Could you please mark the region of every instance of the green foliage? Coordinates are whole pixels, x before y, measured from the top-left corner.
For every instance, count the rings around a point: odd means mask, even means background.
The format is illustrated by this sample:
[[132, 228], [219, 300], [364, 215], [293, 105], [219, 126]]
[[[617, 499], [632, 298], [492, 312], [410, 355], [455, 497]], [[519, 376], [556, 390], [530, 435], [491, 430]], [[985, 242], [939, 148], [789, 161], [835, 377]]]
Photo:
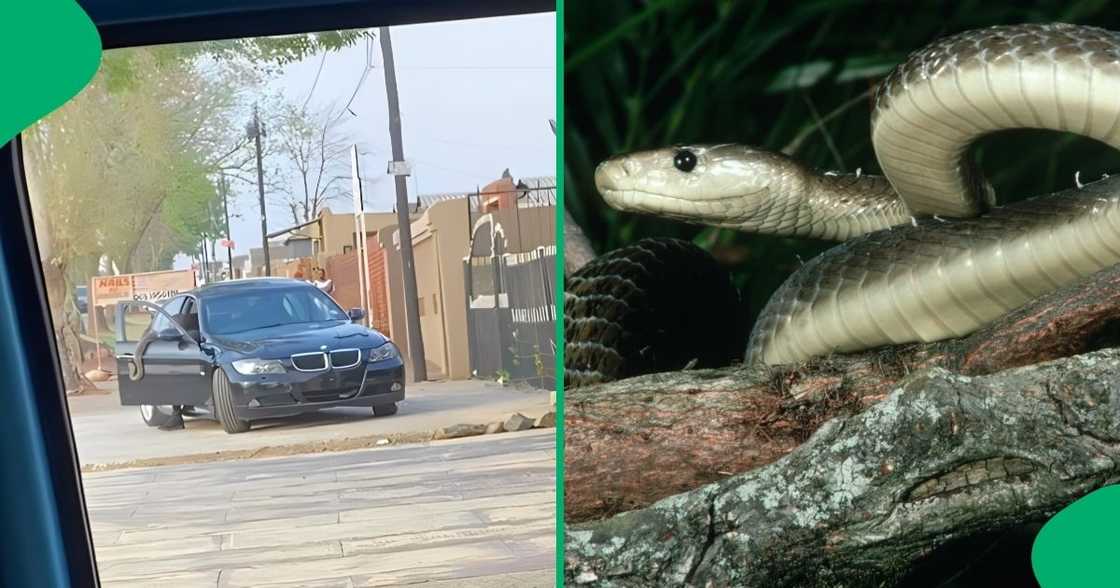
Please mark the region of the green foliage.
[[[168, 268], [176, 252], [195, 252], [200, 240], [223, 233], [216, 182], [222, 172], [235, 177], [251, 165], [243, 129], [247, 103], [265, 77], [283, 65], [322, 51], [333, 51], [354, 42], [363, 34], [360, 30], [282, 37], [157, 46], [105, 52], [101, 69], [83, 93], [24, 134], [33, 195], [44, 203], [36, 209], [44, 246], [60, 267], [79, 262], [90, 272], [103, 254], [125, 271], [147, 271]], [[85, 281], [67, 270], [67, 278]]]
[[[884, 3], [867, 0], [811, 0], [803, 2], [684, 2], [631, 0], [615, 2], [573, 2], [566, 5], [565, 140], [565, 205], [601, 253], [652, 235], [693, 239], [733, 270], [755, 316], [775, 289], [800, 263], [832, 244], [814, 241], [749, 235], [614, 211], [604, 205], [593, 185], [594, 166], [613, 154], [680, 143], [735, 142], [794, 152], [795, 156], [818, 168], [879, 173], [869, 136], [870, 93], [875, 83], [910, 52], [941, 36], [988, 25], [1054, 21], [1073, 22], [1120, 30], [1120, 14], [1102, 0], [995, 3], [977, 1]], [[1014, 130], [981, 140], [975, 154], [1003, 199], [1012, 200], [1072, 186], [1075, 170], [1086, 180], [1120, 169], [1120, 157], [1095, 142], [1050, 133]], [[816, 120], [837, 113], [818, 128]]]
[[346, 31], [334, 31], [279, 37], [268, 37], [214, 41], [190, 45], [197, 55], [207, 55], [218, 59], [235, 60], [245, 60], [259, 67], [278, 66], [286, 65], [323, 52], [334, 52], [353, 44], [365, 34], [365, 30], [348, 30]]
[[[250, 75], [245, 81], [259, 81], [258, 76], [277, 73], [281, 67], [323, 52], [334, 52], [353, 44], [366, 33], [362, 30], [348, 30], [273, 37], [223, 40], [147, 47], [143, 51], [154, 60], [154, 65], [158, 67], [172, 66], [178, 63], [209, 60], [231, 68], [241, 69], [240, 75]], [[107, 51], [101, 70], [109, 90], [114, 92], [133, 88], [142, 63], [136, 61], [137, 51]]]

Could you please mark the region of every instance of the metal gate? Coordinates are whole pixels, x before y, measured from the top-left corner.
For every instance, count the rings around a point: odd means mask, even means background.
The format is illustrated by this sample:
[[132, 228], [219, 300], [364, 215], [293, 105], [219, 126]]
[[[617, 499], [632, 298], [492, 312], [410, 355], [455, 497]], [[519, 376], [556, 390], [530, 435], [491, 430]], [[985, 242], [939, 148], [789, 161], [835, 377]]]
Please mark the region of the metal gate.
[[472, 375], [481, 378], [526, 383], [543, 389], [555, 389], [555, 302], [554, 295], [556, 252], [555, 246], [541, 247], [525, 253], [505, 254], [499, 242], [489, 256], [468, 257], [464, 261]]

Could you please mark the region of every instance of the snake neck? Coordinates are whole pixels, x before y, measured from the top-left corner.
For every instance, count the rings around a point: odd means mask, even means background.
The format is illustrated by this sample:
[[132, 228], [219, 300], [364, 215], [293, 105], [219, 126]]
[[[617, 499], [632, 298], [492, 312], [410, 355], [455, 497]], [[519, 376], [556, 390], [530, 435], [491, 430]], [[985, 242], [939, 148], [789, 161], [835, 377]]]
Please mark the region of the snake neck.
[[809, 230], [806, 236], [831, 240], [845, 240], [861, 235], [909, 222], [912, 215], [884, 176], [853, 174], [813, 174], [807, 181], [808, 192], [803, 201], [804, 224]]
[[819, 173], [787, 159], [783, 171], [769, 187], [769, 197], [745, 219], [738, 219], [733, 228], [750, 232], [841, 241], [908, 222], [911, 214], [884, 176], [856, 174]]

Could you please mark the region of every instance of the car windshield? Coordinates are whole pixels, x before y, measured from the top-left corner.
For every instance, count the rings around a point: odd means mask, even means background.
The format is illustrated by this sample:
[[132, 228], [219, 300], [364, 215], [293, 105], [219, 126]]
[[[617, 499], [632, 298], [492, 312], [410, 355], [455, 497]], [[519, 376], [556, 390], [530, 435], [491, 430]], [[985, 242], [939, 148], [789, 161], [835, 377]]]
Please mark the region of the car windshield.
[[315, 288], [299, 287], [298, 288], [266, 289], [207, 297], [202, 304], [203, 315], [207, 331], [215, 335], [236, 333], [280, 325], [329, 321], [346, 321], [350, 318], [325, 294]]

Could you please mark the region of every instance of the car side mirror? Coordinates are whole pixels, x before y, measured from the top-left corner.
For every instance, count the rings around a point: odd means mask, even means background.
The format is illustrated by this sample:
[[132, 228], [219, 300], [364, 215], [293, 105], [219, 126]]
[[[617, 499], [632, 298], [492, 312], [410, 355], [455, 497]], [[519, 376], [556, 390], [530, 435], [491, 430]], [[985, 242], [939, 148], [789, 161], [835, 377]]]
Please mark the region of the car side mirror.
[[366, 311], [361, 308], [353, 308], [348, 311], [349, 318], [353, 321], [358, 321], [364, 319], [366, 316]]
[[156, 334], [156, 338], [163, 341], [176, 341], [182, 339], [182, 335], [176, 328], [168, 328], [160, 330]]

